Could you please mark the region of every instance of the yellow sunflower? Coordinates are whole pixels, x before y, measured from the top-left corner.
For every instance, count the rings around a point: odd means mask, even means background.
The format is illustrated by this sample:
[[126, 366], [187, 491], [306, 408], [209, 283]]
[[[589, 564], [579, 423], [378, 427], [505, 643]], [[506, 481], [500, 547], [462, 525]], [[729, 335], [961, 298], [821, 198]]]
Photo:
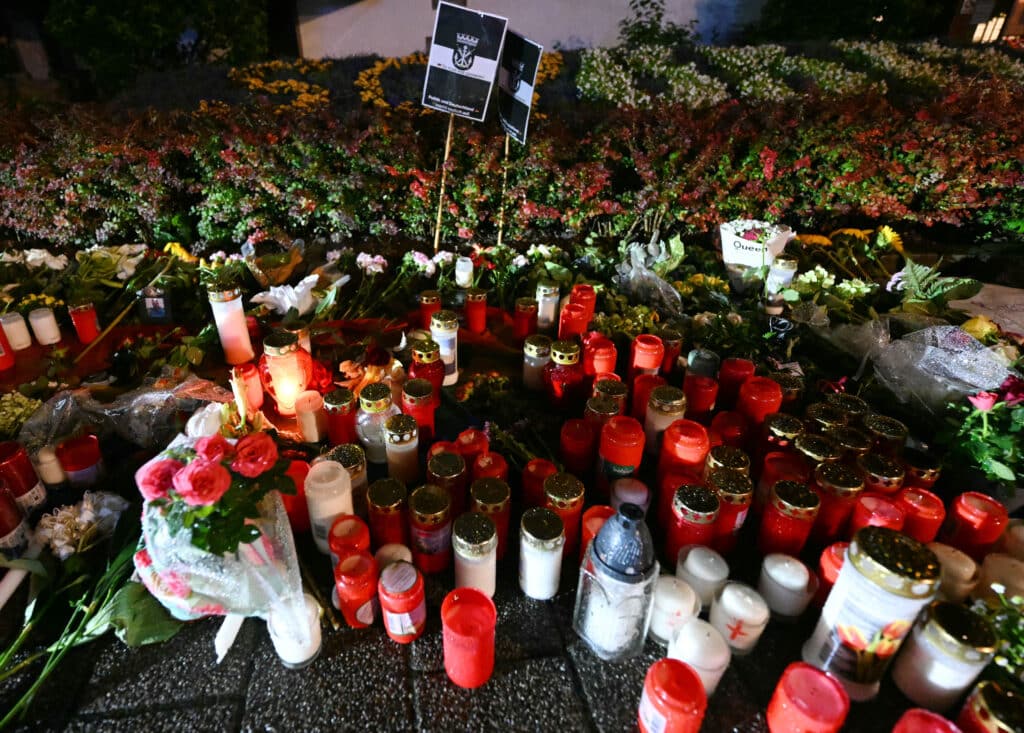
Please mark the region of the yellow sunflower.
[[190, 253], [178, 242], [168, 242], [163, 249], [164, 253], [168, 254], [187, 263], [197, 263], [199, 259]]
[[903, 255], [905, 254], [901, 237], [893, 230], [888, 226], [882, 226], [877, 230], [876, 237], [876, 244], [880, 247], [888, 247]]
[[866, 243], [873, 231], [854, 228], [842, 228], [832, 232], [829, 236], [832, 240], [839, 236], [851, 237]]
[[833, 245], [830, 238], [823, 235], [813, 234], [799, 234], [795, 237], [803, 246], [821, 246], [825, 247]]

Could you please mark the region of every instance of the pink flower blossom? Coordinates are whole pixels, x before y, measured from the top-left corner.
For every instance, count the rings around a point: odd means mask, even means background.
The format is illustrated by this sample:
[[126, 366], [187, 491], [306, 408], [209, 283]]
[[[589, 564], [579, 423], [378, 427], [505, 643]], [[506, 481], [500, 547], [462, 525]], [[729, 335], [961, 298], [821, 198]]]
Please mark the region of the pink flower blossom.
[[166, 498], [168, 490], [172, 487], [172, 479], [185, 466], [181, 462], [169, 459], [163, 459], [146, 463], [135, 473], [135, 480], [140, 492], [147, 501], [151, 501]]
[[211, 436], [200, 438], [195, 445], [195, 449], [197, 456], [205, 460], [216, 462], [220, 462], [224, 460], [233, 458], [235, 449], [233, 445], [220, 435]]
[[1024, 402], [1024, 380], [1014, 375], [1009, 375], [1000, 386], [999, 390], [1003, 393], [1003, 399], [1010, 407]]
[[991, 410], [999, 400], [999, 395], [993, 392], [983, 391], [967, 398], [974, 408], [982, 412], [987, 412]]
[[231, 466], [232, 470], [248, 478], [255, 478], [261, 475], [275, 465], [278, 459], [278, 453], [277, 446], [269, 435], [263, 432], [256, 432], [243, 437], [236, 445], [236, 454]]
[[200, 458], [193, 461], [184, 468], [176, 473], [173, 478], [173, 487], [186, 503], [192, 506], [206, 506], [216, 503], [230, 487], [231, 481], [231, 475], [220, 463], [209, 461]]

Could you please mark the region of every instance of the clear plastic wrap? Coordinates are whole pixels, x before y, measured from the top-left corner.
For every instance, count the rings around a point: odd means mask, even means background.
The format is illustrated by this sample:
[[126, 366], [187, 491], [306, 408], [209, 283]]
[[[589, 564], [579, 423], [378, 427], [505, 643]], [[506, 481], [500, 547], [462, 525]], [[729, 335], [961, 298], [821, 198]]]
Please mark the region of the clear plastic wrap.
[[633, 303], [642, 303], [655, 309], [664, 316], [676, 318], [681, 317], [683, 312], [681, 296], [673, 287], [655, 272], [654, 267], [661, 262], [667, 261], [674, 256], [664, 244], [658, 243], [648, 245], [634, 244], [629, 245], [627, 257], [616, 267], [615, 284]]

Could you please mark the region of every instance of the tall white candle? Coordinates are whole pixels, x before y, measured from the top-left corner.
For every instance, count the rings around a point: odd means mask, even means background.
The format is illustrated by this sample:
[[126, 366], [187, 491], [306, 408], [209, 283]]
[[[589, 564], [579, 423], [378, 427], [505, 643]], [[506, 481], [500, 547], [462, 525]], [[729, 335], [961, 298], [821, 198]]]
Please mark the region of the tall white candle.
[[465, 256], [461, 256], [456, 259], [454, 273], [455, 271], [455, 282], [457, 287], [464, 288], [470, 288], [473, 284], [474, 265], [471, 258]]
[[309, 443], [318, 443], [327, 436], [327, 418], [322, 397], [316, 390], [308, 390], [300, 393], [295, 400], [295, 407], [296, 417], [303, 441]]
[[12, 349], [16, 351], [30, 347], [32, 343], [32, 339], [22, 315], [16, 312], [11, 312], [0, 315], [0, 323]]
[[769, 609], [763, 598], [752, 588], [742, 583], [731, 581], [723, 586], [714, 599], [709, 616], [709, 621], [721, 634], [735, 654], [742, 655], [749, 653], [756, 644], [768, 622], [770, 614]]
[[565, 538], [563, 523], [556, 513], [547, 508], [533, 507], [525, 511], [521, 521], [519, 583], [524, 594], [533, 599], [546, 600], [555, 596], [558, 591]]
[[445, 367], [445, 374], [442, 384], [447, 387], [456, 384], [458, 380], [458, 321], [457, 316], [453, 311], [442, 310], [434, 313], [431, 318], [430, 329], [432, 339], [438, 343], [441, 359]]
[[241, 296], [239, 290], [209, 293], [209, 299], [218, 333], [227, 363], [231, 365], [236, 365], [252, 360], [255, 354], [251, 344]]
[[60, 342], [61, 338], [61, 333], [52, 308], [45, 307], [32, 310], [29, 314], [28, 320], [37, 341], [42, 345], [51, 345]]
[[301, 668], [311, 663], [320, 652], [322, 638], [320, 626], [320, 607], [312, 596], [304, 593], [298, 609], [293, 608], [293, 604], [271, 611], [267, 624], [271, 639], [282, 663], [291, 668]]
[[324, 554], [329, 554], [328, 535], [331, 525], [336, 517], [341, 514], [353, 514], [352, 488], [349, 474], [341, 464], [334, 461], [320, 461], [311, 467], [304, 484], [313, 538], [319, 550]]
[[685, 581], [671, 575], [661, 575], [656, 582], [654, 592], [654, 603], [649, 630], [649, 634], [652, 639], [663, 646], [667, 645], [681, 626], [700, 612], [700, 600], [696, 593]]
[[779, 553], [773, 553], [766, 556], [763, 561], [758, 590], [773, 613], [785, 619], [797, 618], [803, 612], [814, 595], [818, 585], [817, 577], [797, 558]]
[[676, 569], [676, 576], [690, 585], [700, 598], [702, 606], [706, 608], [710, 605], [717, 591], [727, 580], [729, 573], [729, 565], [721, 555], [707, 547], [695, 545], [682, 548], [679, 554]]
[[668, 645], [667, 656], [687, 663], [699, 674], [708, 698], [712, 696], [731, 659], [730, 648], [721, 635], [712, 625], [698, 618], [691, 618], [680, 627]]

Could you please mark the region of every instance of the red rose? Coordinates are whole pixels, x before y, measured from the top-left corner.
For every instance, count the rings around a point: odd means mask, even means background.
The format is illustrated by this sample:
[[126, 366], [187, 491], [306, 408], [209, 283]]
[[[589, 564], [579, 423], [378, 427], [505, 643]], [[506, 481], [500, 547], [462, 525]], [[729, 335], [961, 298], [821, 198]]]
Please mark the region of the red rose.
[[278, 453], [277, 446], [269, 435], [263, 432], [256, 432], [248, 435], [239, 440], [235, 447], [235, 456], [231, 464], [232, 470], [248, 478], [256, 478], [274, 466], [278, 459]]
[[231, 483], [231, 475], [220, 463], [196, 459], [173, 476], [173, 487], [186, 503], [192, 506], [206, 506], [217, 502], [229, 488]]
[[168, 490], [172, 487], [172, 478], [185, 466], [181, 462], [169, 459], [162, 459], [144, 464], [135, 474], [136, 483], [140, 492], [147, 501], [151, 501], [166, 498]]
[[995, 393], [986, 391], [982, 391], [972, 396], [968, 396], [967, 398], [974, 408], [982, 412], [987, 412], [991, 410], [999, 400], [999, 395]]
[[195, 445], [195, 450], [198, 457], [210, 461], [219, 463], [225, 459], [230, 459], [234, 457], [235, 447], [223, 437], [219, 435], [200, 438]]

